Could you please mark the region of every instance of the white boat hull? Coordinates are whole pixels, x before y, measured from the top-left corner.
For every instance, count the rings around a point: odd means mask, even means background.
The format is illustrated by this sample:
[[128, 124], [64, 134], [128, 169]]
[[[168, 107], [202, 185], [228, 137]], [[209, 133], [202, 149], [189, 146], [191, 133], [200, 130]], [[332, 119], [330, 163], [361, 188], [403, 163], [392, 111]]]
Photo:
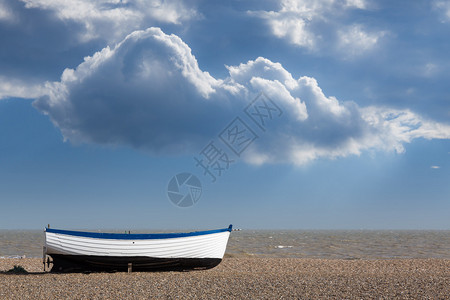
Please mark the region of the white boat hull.
[[115, 270], [119, 271], [126, 270], [131, 263], [133, 270], [149, 270], [204, 269], [213, 267], [220, 263], [224, 255], [231, 230], [231, 226], [227, 229], [181, 234], [153, 234], [149, 235], [133, 234], [104, 234], [68, 231], [63, 230], [47, 229], [45, 233], [46, 238], [45, 253], [53, 259], [53, 266], [52, 271], [58, 271]]

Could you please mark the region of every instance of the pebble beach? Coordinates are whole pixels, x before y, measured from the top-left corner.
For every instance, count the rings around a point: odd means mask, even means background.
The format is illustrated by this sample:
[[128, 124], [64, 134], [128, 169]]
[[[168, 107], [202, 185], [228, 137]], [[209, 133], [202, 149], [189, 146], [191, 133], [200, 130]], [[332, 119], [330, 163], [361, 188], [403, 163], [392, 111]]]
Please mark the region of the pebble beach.
[[[360, 260], [292, 258], [245, 258], [225, 257], [220, 265], [210, 270], [183, 272], [83, 273], [55, 274], [43, 272], [42, 260], [38, 258], [16, 258], [0, 259], [0, 299], [450, 299], [450, 259], [390, 259]], [[29, 274], [16, 274], [6, 273], [15, 266], [22, 266]]]

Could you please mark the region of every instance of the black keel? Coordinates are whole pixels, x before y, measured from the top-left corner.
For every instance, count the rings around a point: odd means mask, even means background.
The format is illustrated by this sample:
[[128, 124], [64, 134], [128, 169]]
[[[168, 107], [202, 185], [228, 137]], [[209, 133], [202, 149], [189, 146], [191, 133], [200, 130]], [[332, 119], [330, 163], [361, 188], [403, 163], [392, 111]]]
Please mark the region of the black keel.
[[148, 271], [177, 271], [200, 270], [209, 269], [218, 265], [223, 260], [218, 258], [163, 258], [141, 257], [122, 257], [100, 256], [71, 255], [49, 254], [53, 260], [53, 264], [51, 272], [61, 273], [72, 272], [128, 272], [128, 263], [131, 263], [133, 272]]

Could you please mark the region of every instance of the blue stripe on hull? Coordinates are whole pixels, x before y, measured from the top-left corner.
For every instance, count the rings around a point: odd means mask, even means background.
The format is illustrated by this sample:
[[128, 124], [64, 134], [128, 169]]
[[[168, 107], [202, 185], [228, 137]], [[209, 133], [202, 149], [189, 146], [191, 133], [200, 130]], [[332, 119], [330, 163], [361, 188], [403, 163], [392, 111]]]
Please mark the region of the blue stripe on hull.
[[111, 233], [105, 233], [87, 232], [66, 230], [54, 229], [50, 228], [46, 228], [46, 232], [53, 233], [84, 237], [103, 239], [111, 239], [134, 240], [157, 239], [165, 239], [196, 236], [218, 233], [229, 231], [230, 233], [232, 230], [232, 224], [228, 228], [222, 229], [213, 230], [205, 231], [200, 231], [185, 233], [164, 233], [142, 234], [133, 234]]

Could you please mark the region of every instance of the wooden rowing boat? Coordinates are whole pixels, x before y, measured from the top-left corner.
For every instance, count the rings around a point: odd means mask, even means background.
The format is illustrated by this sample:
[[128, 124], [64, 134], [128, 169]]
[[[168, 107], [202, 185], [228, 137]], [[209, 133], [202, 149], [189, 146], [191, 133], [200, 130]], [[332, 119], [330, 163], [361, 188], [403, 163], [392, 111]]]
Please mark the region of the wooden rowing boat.
[[231, 224], [228, 228], [223, 229], [182, 233], [167, 233], [133, 234], [86, 232], [45, 228], [44, 259], [51, 257], [47, 261], [53, 264], [51, 271], [56, 272], [108, 271], [127, 271], [131, 267], [133, 271], [178, 270], [208, 269], [216, 266], [222, 261], [232, 226]]

